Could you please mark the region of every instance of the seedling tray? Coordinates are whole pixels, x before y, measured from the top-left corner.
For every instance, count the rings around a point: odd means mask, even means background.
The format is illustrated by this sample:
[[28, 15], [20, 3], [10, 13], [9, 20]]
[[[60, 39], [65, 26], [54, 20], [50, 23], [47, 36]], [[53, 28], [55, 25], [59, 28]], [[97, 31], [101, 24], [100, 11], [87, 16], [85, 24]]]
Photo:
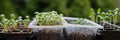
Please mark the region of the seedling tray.
[[12, 32], [10, 33], [4, 33], [6, 40], [28, 40], [29, 38], [32, 34], [32, 32]]

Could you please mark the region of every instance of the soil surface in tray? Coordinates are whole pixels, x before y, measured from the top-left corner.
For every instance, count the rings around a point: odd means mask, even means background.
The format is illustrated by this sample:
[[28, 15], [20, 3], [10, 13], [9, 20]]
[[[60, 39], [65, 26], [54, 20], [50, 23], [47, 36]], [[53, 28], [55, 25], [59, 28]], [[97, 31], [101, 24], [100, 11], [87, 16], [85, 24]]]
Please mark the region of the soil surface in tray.
[[60, 34], [61, 36], [60, 31], [62, 30], [55, 30], [43, 29], [44, 30], [39, 30], [38, 37], [37, 39], [40, 40], [61, 40], [61, 38]]

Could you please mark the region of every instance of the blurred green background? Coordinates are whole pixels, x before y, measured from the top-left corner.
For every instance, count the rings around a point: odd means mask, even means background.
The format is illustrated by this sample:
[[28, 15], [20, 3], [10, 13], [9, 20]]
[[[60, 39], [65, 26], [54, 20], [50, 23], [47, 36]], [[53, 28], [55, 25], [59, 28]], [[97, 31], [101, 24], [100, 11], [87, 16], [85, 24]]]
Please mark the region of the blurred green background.
[[119, 4], [120, 0], [0, 0], [0, 14], [5, 14], [8, 19], [10, 17], [8, 16], [12, 13], [16, 14], [16, 16], [21, 16], [26, 17], [24, 16], [29, 15], [31, 18], [35, 16], [34, 12], [38, 11], [36, 12], [50, 11], [54, 10], [60, 12], [58, 13], [63, 13], [65, 17], [66, 16], [75, 17], [79, 17], [88, 18], [89, 14], [89, 9], [92, 8], [96, 9], [101, 8], [102, 8], [103, 11], [108, 11], [106, 10], [117, 8], [115, 7], [119, 8], [120, 7]]

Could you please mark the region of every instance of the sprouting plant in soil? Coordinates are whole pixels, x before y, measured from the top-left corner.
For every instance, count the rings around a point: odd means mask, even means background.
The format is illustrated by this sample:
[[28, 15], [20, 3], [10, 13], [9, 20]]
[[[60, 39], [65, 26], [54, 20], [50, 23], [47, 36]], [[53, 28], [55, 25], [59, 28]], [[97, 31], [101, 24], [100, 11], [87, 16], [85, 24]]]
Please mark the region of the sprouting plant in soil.
[[30, 23], [30, 19], [29, 16], [26, 16], [26, 19], [24, 19], [24, 28], [27, 28], [29, 23]]
[[10, 20], [10, 24], [9, 24], [12, 28], [16, 29], [17, 28], [17, 24], [18, 20], [15, 20], [15, 16], [16, 18], [15, 14], [11, 14], [10, 17], [11, 17]]
[[[98, 23], [100, 15], [101, 15], [101, 8], [98, 8], [97, 11], [96, 16], [95, 20], [96, 18], [96, 23]], [[101, 19], [101, 18], [100, 17], [100, 19]], [[100, 23], [101, 25], [101, 22]]]
[[36, 16], [35, 17], [38, 22], [39, 25], [59, 25], [63, 23], [64, 21], [62, 19], [63, 15], [62, 14], [58, 15], [56, 11], [51, 11], [53, 12], [44, 12], [38, 13], [40, 12], [35, 12]]
[[101, 20], [102, 18], [102, 24], [104, 28], [105, 22], [107, 17], [105, 12], [102, 12], [99, 17], [100, 17]]
[[119, 11], [118, 13], [119, 9], [117, 8], [116, 7], [114, 11], [113, 9], [113, 22], [114, 26], [116, 22], [117, 24], [117, 19], [119, 15]]
[[91, 8], [90, 11], [90, 16], [89, 16], [91, 20], [95, 22], [95, 13], [93, 8]]
[[[93, 18], [95, 18], [96, 23], [99, 21], [101, 25], [105, 26], [103, 25], [105, 25], [105, 21], [107, 21], [112, 24], [113, 21], [114, 26], [117, 21], [117, 19], [119, 15], [119, 9], [117, 8], [113, 9], [115, 10], [110, 10], [107, 12], [102, 12], [100, 8], [98, 9], [97, 9], [96, 13], [92, 8], [90, 12], [91, 14], [90, 13], [91, 20], [95, 21], [94, 20]], [[111, 24], [110, 27], [111, 29]], [[91, 16], [92, 16], [92, 17], [91, 18]]]
[[83, 18], [79, 18], [79, 20], [74, 21], [70, 22], [73, 24], [77, 24], [84, 25], [84, 19]]
[[8, 25], [9, 21], [6, 19], [4, 14], [1, 15], [3, 26], [3, 27], [5, 30], [3, 31], [7, 32], [8, 30]]
[[23, 21], [22, 16], [19, 16], [18, 19], [18, 23], [19, 25], [18, 26], [22, 25]]

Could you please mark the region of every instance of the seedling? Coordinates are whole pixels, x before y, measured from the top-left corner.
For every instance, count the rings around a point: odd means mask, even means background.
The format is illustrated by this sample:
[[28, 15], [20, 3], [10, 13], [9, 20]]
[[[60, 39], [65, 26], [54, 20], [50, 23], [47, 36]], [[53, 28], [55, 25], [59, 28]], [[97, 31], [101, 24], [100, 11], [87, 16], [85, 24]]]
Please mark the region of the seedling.
[[4, 14], [1, 15], [3, 26], [3, 27], [5, 30], [3, 31], [7, 32], [8, 30], [8, 25], [9, 21], [6, 19]]
[[5, 21], [5, 15], [3, 14], [1, 16], [3, 24]]
[[115, 24], [117, 21], [117, 20], [119, 13], [118, 14], [119, 9], [117, 8], [116, 7], [114, 11], [113, 9], [113, 22], [114, 26]]
[[16, 21], [17, 22], [15, 19], [15, 14], [11, 14], [10, 17], [11, 17], [10, 22], [10, 26], [12, 26], [15, 30], [17, 28], [16, 24], [17, 25]]
[[26, 19], [24, 21], [25, 28], [27, 28], [29, 23], [30, 23], [30, 21], [29, 16], [26, 16]]
[[8, 27], [9, 21], [10, 20], [6, 19], [5, 20], [4, 26], [5, 32], [8, 32]]
[[84, 19], [83, 18], [79, 18], [79, 20], [74, 21], [70, 22], [73, 24], [77, 24], [84, 25]]
[[91, 20], [95, 22], [95, 13], [93, 9], [91, 7], [90, 12], [90, 16], [89, 16]]
[[18, 24], [21, 25], [22, 25], [23, 21], [22, 16], [19, 16], [18, 19]]
[[36, 12], [34, 13], [38, 15], [34, 16], [36, 17], [36, 21], [37, 20], [39, 25], [59, 25], [63, 23], [64, 21], [62, 19], [63, 15], [62, 14], [58, 15], [56, 11], [51, 11], [53, 12], [44, 12], [38, 13], [40, 12]]
[[104, 22], [106, 21], [106, 17], [107, 17], [105, 13], [106, 12], [102, 12], [100, 16], [99, 16], [101, 20], [102, 18], [102, 24], [104, 27], [105, 23]]
[[[105, 21], [109, 21], [111, 23], [113, 22], [114, 25], [117, 22], [117, 19], [119, 15], [119, 12], [118, 11], [120, 10], [118, 8], [115, 8], [115, 10], [109, 10], [108, 12], [101, 12], [101, 9], [100, 8], [97, 10], [97, 14], [95, 14], [94, 10], [92, 8], [90, 12], [91, 14], [90, 16], [92, 21], [93, 20], [94, 21], [94, 19], [93, 18], [95, 18], [96, 22], [100, 21], [100, 24], [104, 26], [106, 24], [104, 23]], [[101, 24], [101, 19], [103, 23]], [[100, 20], [97, 20], [100, 19]], [[111, 24], [110, 27], [111, 27]], [[95, 15], [96, 15], [96, 16]], [[91, 16], [92, 16], [92, 17]]]
[[[100, 21], [98, 20], [101, 14], [101, 8], [98, 8], [97, 11], [96, 18], [96, 22]], [[100, 19], [101, 19], [101, 18], [100, 17]], [[101, 22], [100, 23], [101, 25]]]

